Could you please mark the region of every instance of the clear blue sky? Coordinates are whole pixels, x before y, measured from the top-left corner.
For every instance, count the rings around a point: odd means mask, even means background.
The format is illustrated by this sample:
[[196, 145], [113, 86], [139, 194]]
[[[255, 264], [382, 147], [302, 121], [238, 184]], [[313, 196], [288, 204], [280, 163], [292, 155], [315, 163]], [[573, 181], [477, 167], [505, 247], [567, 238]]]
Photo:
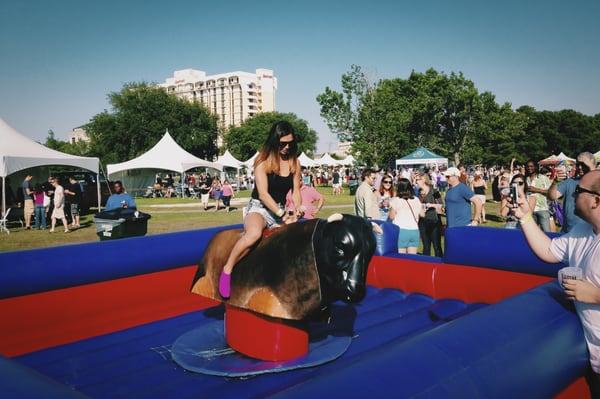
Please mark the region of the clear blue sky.
[[276, 105], [279, 111], [295, 113], [306, 120], [319, 134], [318, 151], [336, 149], [336, 140], [320, 117], [315, 97], [327, 86], [339, 88], [340, 76], [353, 64], [361, 65], [373, 81], [391, 77], [407, 77], [411, 70], [422, 71], [430, 67], [447, 72], [462, 71], [480, 90], [491, 90], [499, 101], [510, 101], [515, 108], [524, 104], [547, 110], [571, 108], [587, 114], [600, 113], [600, 1], [594, 1], [331, 1], [137, 1], [35, 1], [1, 0], [0, 5], [0, 116], [26, 135], [42, 141], [50, 128], [61, 138], [66, 138], [66, 133], [108, 107], [106, 93], [120, 89], [124, 82], [144, 80], [162, 82], [177, 69], [191, 68], [203, 70], [210, 74], [239, 70], [250, 71], [260, 67], [273, 69], [279, 81]]

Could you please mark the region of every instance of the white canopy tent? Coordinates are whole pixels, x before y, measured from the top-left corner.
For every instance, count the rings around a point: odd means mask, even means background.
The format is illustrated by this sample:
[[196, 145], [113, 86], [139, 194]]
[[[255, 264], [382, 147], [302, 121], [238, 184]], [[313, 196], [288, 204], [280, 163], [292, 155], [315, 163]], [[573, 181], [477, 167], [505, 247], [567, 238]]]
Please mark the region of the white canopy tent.
[[[167, 131], [163, 136], [159, 142], [146, 152], [138, 157], [128, 161], [116, 164], [111, 164], [107, 165], [107, 172], [109, 176], [120, 172], [131, 171], [130, 173], [140, 172], [145, 169], [158, 170], [166, 170], [175, 172], [181, 174], [181, 182], [185, 183], [184, 174], [187, 170], [199, 167], [212, 168], [222, 172], [224, 165], [199, 158], [189, 153], [179, 146]], [[146, 180], [140, 178], [137, 182], [142, 181]], [[127, 177], [123, 176], [124, 180]]]
[[343, 160], [339, 161], [340, 164], [345, 166], [349, 166], [353, 165], [357, 162], [355, 158], [351, 155], [346, 156]]
[[146, 152], [138, 157], [128, 161], [116, 164], [111, 164], [107, 165], [107, 172], [109, 176], [118, 172], [133, 169], [161, 169], [176, 172], [182, 174], [186, 171], [193, 168], [200, 167], [212, 168], [221, 171], [223, 170], [223, 165], [205, 160], [197, 157], [187, 152], [177, 144], [167, 131], [158, 143]]
[[562, 152], [557, 156], [557, 160], [560, 161], [566, 161], [575, 162], [576, 160], [567, 156]]
[[0, 118], [0, 177], [2, 177], [2, 215], [4, 215], [6, 207], [6, 177], [11, 174], [22, 170], [38, 166], [55, 165], [63, 165], [72, 166], [89, 170], [97, 174], [97, 181], [98, 209], [100, 209], [99, 158], [76, 156], [60, 152], [46, 147], [23, 135]]
[[325, 153], [320, 159], [314, 161], [316, 162], [320, 165], [332, 166], [336, 166], [340, 165], [340, 162], [329, 155], [329, 153]]
[[258, 150], [251, 158], [247, 160], [242, 163], [244, 166], [250, 169], [252, 169], [254, 164], [254, 162], [259, 153]]
[[298, 158], [302, 167], [308, 167], [306, 168], [314, 167], [318, 166], [318, 163], [312, 159], [307, 156], [303, 151], [302, 153]]
[[239, 169], [243, 167], [243, 162], [240, 161], [235, 158], [229, 151], [230, 150], [226, 150], [224, 154], [218, 157], [218, 158], [216, 162], [219, 164], [223, 165], [224, 167], [228, 167], [232, 168]]

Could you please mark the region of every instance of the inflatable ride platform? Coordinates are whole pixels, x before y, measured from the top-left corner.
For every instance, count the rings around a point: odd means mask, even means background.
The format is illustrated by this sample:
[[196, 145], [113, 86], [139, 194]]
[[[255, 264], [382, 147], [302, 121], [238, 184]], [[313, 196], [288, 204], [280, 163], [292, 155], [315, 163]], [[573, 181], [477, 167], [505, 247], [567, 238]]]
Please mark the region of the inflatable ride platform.
[[[338, 397], [351, 398], [583, 398], [590, 397], [583, 376], [588, 368], [588, 355], [580, 323], [571, 303], [566, 300], [554, 276], [563, 264], [545, 264], [531, 253], [520, 231], [477, 227], [447, 229], [444, 258], [396, 254], [397, 227], [384, 222], [382, 236], [378, 237], [376, 253], [368, 266], [366, 298], [358, 304], [332, 303], [331, 317], [351, 341], [345, 353], [321, 365], [241, 378], [235, 377], [235, 364], [230, 364], [231, 376], [219, 376], [188, 372], [174, 361], [173, 344], [184, 334], [207, 325], [220, 325], [225, 307], [218, 302], [190, 293], [190, 284], [210, 239], [219, 231], [240, 227], [231, 226], [0, 254], [0, 396], [4, 398], [326, 398]], [[214, 357], [228, 354], [224, 352], [214, 352]]]

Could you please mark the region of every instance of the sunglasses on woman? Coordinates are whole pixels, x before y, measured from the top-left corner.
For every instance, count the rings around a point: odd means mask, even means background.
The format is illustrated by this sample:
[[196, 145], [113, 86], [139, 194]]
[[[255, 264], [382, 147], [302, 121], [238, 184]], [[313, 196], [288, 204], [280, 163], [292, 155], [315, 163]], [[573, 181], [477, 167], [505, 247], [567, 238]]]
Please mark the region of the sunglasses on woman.
[[522, 181], [514, 181], [513, 184], [518, 184], [519, 186], [523, 186], [524, 184], [524, 182]]
[[279, 143], [279, 147], [280, 149], [284, 149], [285, 147], [289, 145], [291, 149], [294, 144], [295, 144], [295, 140], [290, 140], [292, 141], [280, 141]]
[[383, 183], [386, 184], [390, 184], [393, 183], [389, 180], [384, 180]]

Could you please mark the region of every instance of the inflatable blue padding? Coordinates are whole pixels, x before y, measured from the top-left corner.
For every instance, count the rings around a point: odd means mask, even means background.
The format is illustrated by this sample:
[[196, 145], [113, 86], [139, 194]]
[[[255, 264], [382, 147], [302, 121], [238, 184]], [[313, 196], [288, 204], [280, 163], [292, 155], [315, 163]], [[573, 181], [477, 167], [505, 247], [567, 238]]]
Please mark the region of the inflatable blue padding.
[[0, 299], [10, 297], [24, 295], [143, 274], [197, 264], [201, 258], [209, 241], [217, 232], [228, 229], [242, 227], [242, 225], [230, 225], [204, 229], [100, 242], [61, 246], [57, 247], [0, 253]]
[[422, 255], [418, 254], [403, 254], [399, 253], [395, 252], [397, 253], [389, 253], [384, 256], [394, 258], [401, 259], [405, 259], [418, 261], [430, 263], [442, 263], [442, 258], [433, 256]]
[[[333, 370], [282, 392], [273, 397], [297, 398], [318, 397], [320, 392], [327, 392], [334, 386], [336, 397], [388, 397], [392, 391], [394, 397], [407, 398], [548, 398], [556, 395], [583, 374], [589, 366], [588, 355], [582, 329], [577, 316], [558, 284], [553, 282], [508, 299], [496, 305], [484, 308], [414, 338], [373, 351], [349, 368]], [[353, 383], [357, 378], [370, 383]]]
[[[559, 269], [566, 266], [561, 263], [553, 264], [542, 261], [534, 254], [527, 243], [523, 234], [520, 230], [510, 229], [502, 229], [487, 227], [456, 227], [446, 229], [445, 238], [445, 249], [443, 259], [444, 263], [483, 267], [495, 269], [555, 277]], [[552, 239], [560, 234], [548, 234]]]
[[0, 389], [4, 398], [35, 399], [43, 398], [46, 399], [83, 399], [88, 397], [76, 391], [65, 385], [61, 384], [38, 372], [9, 359], [0, 356]]
[[394, 224], [390, 222], [386, 222], [378, 220], [370, 220], [375, 223], [376, 223], [381, 227], [383, 231], [383, 235], [374, 233], [376, 240], [376, 247], [375, 254], [380, 256], [389, 254], [393, 253], [397, 253], [398, 243], [399, 228]]

